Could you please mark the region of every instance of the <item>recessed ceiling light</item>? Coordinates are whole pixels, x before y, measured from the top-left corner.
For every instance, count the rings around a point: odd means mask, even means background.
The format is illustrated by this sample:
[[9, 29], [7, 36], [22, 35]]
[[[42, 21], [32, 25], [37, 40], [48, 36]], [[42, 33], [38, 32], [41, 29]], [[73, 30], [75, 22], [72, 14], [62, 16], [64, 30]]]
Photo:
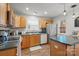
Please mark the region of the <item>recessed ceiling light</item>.
[[29, 9], [30, 8], [26, 8], [27, 12]]
[[37, 15], [37, 11], [35, 10], [33, 13], [33, 15]]
[[44, 14], [48, 14], [47, 10], [46, 12], [45, 10]]
[[33, 15], [36, 15], [35, 11], [34, 13], [33, 11]]

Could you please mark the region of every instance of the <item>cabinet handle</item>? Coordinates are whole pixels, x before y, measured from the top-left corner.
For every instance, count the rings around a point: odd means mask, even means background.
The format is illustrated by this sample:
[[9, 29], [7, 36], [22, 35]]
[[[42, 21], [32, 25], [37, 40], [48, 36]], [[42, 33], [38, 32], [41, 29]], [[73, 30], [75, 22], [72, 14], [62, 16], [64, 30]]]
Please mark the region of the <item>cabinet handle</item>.
[[56, 48], [58, 48], [58, 46], [56, 45], [53, 46]]

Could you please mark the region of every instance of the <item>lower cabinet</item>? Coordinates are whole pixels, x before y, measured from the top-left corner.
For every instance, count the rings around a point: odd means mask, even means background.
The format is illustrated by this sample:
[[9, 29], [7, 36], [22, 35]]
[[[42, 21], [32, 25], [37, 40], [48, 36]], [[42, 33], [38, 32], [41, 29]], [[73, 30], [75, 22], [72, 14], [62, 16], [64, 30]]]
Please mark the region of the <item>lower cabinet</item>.
[[67, 56], [74, 56], [75, 54], [74, 46], [71, 46], [67, 45]]
[[22, 49], [32, 47], [40, 44], [40, 35], [36, 34], [32, 34], [34, 35], [24, 35], [22, 36], [22, 40], [21, 47]]
[[53, 56], [65, 56], [66, 54], [66, 45], [55, 41], [51, 41], [50, 44], [50, 55]]
[[79, 56], [79, 44], [75, 44], [75, 56]]
[[62, 44], [62, 43], [55, 41], [52, 40], [50, 43], [50, 55], [53, 56], [79, 56], [79, 44], [71, 45]]
[[40, 35], [31, 35], [30, 38], [30, 47], [35, 46], [40, 44]]
[[25, 48], [29, 48], [30, 46], [30, 39], [29, 41], [30, 36], [28, 35], [23, 35], [22, 38], [21, 48], [24, 49]]
[[10, 49], [0, 50], [0, 56], [16, 56], [17, 54], [17, 48], [14, 48]]

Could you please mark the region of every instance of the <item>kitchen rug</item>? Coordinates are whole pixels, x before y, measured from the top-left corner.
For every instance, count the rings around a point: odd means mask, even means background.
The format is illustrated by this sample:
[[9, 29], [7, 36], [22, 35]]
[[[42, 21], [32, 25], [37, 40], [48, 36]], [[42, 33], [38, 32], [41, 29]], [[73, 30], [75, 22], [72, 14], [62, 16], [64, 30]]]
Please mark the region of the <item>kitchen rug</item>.
[[43, 49], [42, 48], [41, 46], [33, 46], [35, 47], [31, 47], [30, 50], [30, 51], [34, 51], [39, 49]]

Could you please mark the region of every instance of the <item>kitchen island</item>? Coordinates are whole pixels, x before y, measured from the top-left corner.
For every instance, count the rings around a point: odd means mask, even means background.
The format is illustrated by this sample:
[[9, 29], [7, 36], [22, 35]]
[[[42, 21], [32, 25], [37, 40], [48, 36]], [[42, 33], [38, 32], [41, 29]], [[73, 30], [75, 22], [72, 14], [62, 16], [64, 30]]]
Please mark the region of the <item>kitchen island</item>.
[[58, 37], [54, 36], [56, 37], [51, 36], [49, 39], [51, 40], [49, 40], [50, 44], [50, 50], [51, 56], [79, 56], [79, 50], [78, 52], [79, 48], [79, 39], [76, 38], [71, 36], [64, 36], [62, 35]]
[[[0, 44], [0, 56], [16, 56], [21, 54], [19, 54], [20, 52], [20, 37], [15, 38], [17, 37], [9, 37], [9, 40], [4, 42]], [[18, 50], [19, 50], [19, 51], [18, 52]]]

